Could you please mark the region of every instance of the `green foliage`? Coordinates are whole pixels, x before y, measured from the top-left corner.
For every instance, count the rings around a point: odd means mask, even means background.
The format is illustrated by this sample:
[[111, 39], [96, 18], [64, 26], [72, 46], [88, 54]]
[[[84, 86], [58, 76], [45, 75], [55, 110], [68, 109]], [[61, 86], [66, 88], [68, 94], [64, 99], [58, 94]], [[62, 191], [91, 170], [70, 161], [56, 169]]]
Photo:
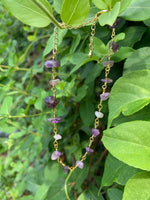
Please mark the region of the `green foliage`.
[[90, 9], [90, 0], [81, 0], [83, 1], [77, 0], [64, 0], [63, 5], [61, 11], [61, 18], [63, 22], [67, 25], [72, 25], [76, 26], [82, 24], [80, 23], [84, 22], [87, 16]]
[[[150, 29], [149, 0], [131, 0], [82, 0], [78, 1], [58, 0], [36, 0], [18, 1], [2, 0], [3, 6], [0, 2], [0, 16], [1, 20], [0, 39], [0, 68], [1, 72], [0, 77], [0, 155], [0, 170], [1, 182], [0, 199], [5, 200], [15, 199], [20, 200], [57, 200], [66, 199], [67, 189], [70, 200], [78, 199], [83, 200], [87, 199], [114, 200], [149, 200], [150, 195], [149, 188], [149, 173], [142, 170], [150, 170], [149, 156], [150, 138], [149, 134], [150, 126], [150, 95], [149, 88], [150, 84], [149, 55], [149, 35]], [[100, 129], [101, 135], [95, 139], [94, 148], [94, 154], [89, 155], [84, 163], [84, 169], [77, 168], [71, 175], [64, 174], [61, 166], [50, 159], [53, 149], [53, 127], [47, 122], [47, 118], [53, 116], [53, 110], [48, 109], [43, 102], [44, 98], [52, 94], [48, 83], [52, 78], [51, 70], [44, 69], [44, 59], [51, 58], [54, 40], [53, 25], [49, 29], [48, 25], [52, 23], [58, 26], [58, 54], [56, 58], [61, 61], [61, 67], [56, 72], [61, 81], [56, 87], [56, 96], [59, 101], [57, 108], [57, 116], [63, 117], [58, 126], [58, 132], [64, 138], [60, 141], [59, 148], [67, 165], [75, 164], [75, 160], [80, 159], [88, 143], [94, 121], [102, 85], [101, 80], [104, 76], [105, 72], [102, 62], [107, 60], [109, 55], [108, 51], [111, 40], [111, 31], [109, 25], [112, 25], [118, 16], [123, 20], [116, 29], [115, 42], [121, 44], [117, 54], [112, 54], [112, 58], [115, 62], [108, 77], [113, 79], [113, 83], [108, 84], [107, 90], [111, 93], [109, 101], [103, 102], [103, 108], [104, 118], [100, 120]], [[93, 56], [88, 58], [89, 48], [90, 24], [78, 29], [64, 29], [60, 21], [68, 25], [79, 26], [85, 21], [92, 20], [100, 10], [104, 10], [100, 16], [96, 28]], [[27, 26], [11, 16], [12, 14]], [[111, 154], [106, 155], [105, 147]], [[103, 145], [99, 140], [102, 137]], [[109, 127], [104, 132], [102, 136], [105, 127]], [[40, 29], [33, 27], [42, 27]]]
[[113, 155], [120, 160], [132, 166], [145, 170], [150, 170], [150, 164], [149, 155], [150, 151], [149, 149], [150, 145], [149, 140], [150, 140], [149, 135], [150, 126], [150, 122], [142, 121], [134, 121], [132, 122], [128, 122], [121, 124], [116, 127], [112, 129], [109, 129], [104, 131], [104, 135], [102, 140], [105, 146], [110, 152]]
[[139, 198], [143, 200], [149, 200], [150, 196], [149, 191], [150, 177], [150, 173], [148, 172], [140, 172], [142, 173], [138, 173], [134, 176], [128, 181], [126, 186], [125, 187], [125, 191], [123, 196], [123, 200], [131, 200], [133, 199], [138, 200]]
[[5, 7], [16, 17], [21, 21], [26, 24], [33, 26], [40, 27], [44, 27], [48, 25], [49, 25], [49, 23], [54, 21], [54, 18], [52, 12], [52, 8], [50, 4], [49, 4], [47, 0], [41, 0], [43, 1], [35, 0], [32, 1], [30, 0], [20, 2], [19, 0], [12, 1], [8, 0], [4, 0], [2, 1]]

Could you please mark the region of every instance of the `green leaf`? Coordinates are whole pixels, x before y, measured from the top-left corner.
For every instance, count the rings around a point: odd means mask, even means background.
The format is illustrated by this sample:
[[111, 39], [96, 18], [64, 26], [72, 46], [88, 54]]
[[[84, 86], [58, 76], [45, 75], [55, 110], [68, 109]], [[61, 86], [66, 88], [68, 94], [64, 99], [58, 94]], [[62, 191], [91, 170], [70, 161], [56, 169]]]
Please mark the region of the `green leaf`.
[[43, 91], [45, 90], [40, 89], [39, 94], [39, 96], [34, 105], [37, 110], [41, 110], [42, 112], [43, 108], [42, 110], [43, 102], [45, 101], [43, 101], [47, 94], [47, 92]]
[[113, 120], [112, 125], [112, 126], [116, 126], [122, 123], [136, 120], [150, 121], [150, 103], [149, 105], [145, 107], [141, 110], [132, 115], [128, 116], [123, 116], [122, 114], [117, 117], [117, 118]]
[[77, 95], [74, 99], [75, 102], [79, 102], [85, 97], [87, 92], [88, 86], [84, 84], [83, 86], [78, 89], [77, 94]]
[[120, 113], [122, 112], [124, 116], [128, 116], [138, 111], [150, 103], [150, 92], [149, 88], [150, 82], [150, 71], [146, 70], [139, 70], [141, 71], [136, 71], [133, 73], [129, 73], [117, 80], [114, 85], [111, 91], [111, 93], [109, 101], [109, 111], [108, 122], [108, 126], [109, 128], [113, 120], [114, 119], [119, 116]]
[[103, 196], [100, 194], [100, 196], [98, 196], [98, 191], [96, 187], [92, 185], [91, 184], [90, 188], [87, 189], [82, 193], [81, 194], [78, 198], [78, 200], [90, 200], [88, 199], [95, 200], [104, 200]]
[[134, 121], [132, 122], [128, 122], [121, 124], [114, 128], [110, 129], [104, 131], [104, 135], [102, 139], [104, 145], [113, 156], [129, 165], [145, 170], [150, 170], [150, 161], [149, 157], [150, 153], [150, 137], [149, 133], [150, 127], [150, 122], [142, 121]]
[[120, 6], [120, 2], [117, 2], [113, 8], [112, 9], [112, 10], [106, 13], [101, 14], [99, 18], [99, 22], [101, 26], [103, 26], [107, 24], [112, 26], [119, 14]]
[[145, 47], [141, 48], [135, 51], [135, 53], [130, 56], [126, 61], [124, 65], [124, 74], [134, 71], [139, 70], [145, 69], [149, 69], [150, 71], [150, 47]]
[[61, 18], [63, 22], [67, 25], [71, 25], [75, 26], [79, 25], [84, 22], [87, 16], [90, 9], [90, 3], [91, 5], [90, 0], [64, 0], [64, 1], [61, 12]]
[[55, 11], [59, 14], [61, 13], [61, 9], [63, 4], [63, 0], [54, 0], [53, 6]]
[[92, 56], [90, 59], [89, 56], [87, 54], [81, 53], [75, 53], [71, 59], [70, 61], [71, 63], [76, 65], [71, 71], [69, 75], [69, 76], [81, 67], [88, 62], [93, 61], [93, 60], [96, 61], [100, 58], [97, 56]]
[[111, 188], [107, 190], [107, 195], [110, 200], [122, 200], [123, 192], [120, 190], [116, 188]]
[[106, 54], [106, 46], [105, 45], [99, 38], [95, 37], [94, 38], [94, 48], [93, 53], [97, 56], [102, 57], [102, 55]]
[[24, 23], [29, 25], [31, 26], [40, 27], [44, 27], [49, 25], [51, 21], [52, 22], [58, 24], [54, 17], [53, 16], [52, 12], [52, 8], [50, 4], [49, 4], [47, 0], [29, 0], [23, 1], [17, 0], [13, 0], [13, 2], [10, 0], [2, 0], [3, 3], [6, 8], [17, 18]]
[[120, 16], [127, 20], [136, 21], [142, 21], [148, 19], [150, 16], [150, 1], [148, 0], [133, 0], [131, 4], [129, 6]]
[[6, 96], [8, 97], [5, 97], [1, 107], [0, 110], [0, 114], [4, 115], [8, 115], [10, 112], [10, 110], [12, 106], [13, 102], [13, 98], [10, 96]]
[[45, 184], [44, 184], [40, 186], [37, 191], [33, 199], [34, 200], [38, 200], [36, 199], [41, 200], [45, 200], [46, 197], [50, 186]]
[[125, 10], [126, 10], [128, 6], [129, 6], [132, 1], [133, 0], [122, 0], [121, 2], [120, 13], [121, 13]]
[[132, 55], [135, 51], [135, 50], [130, 47], [120, 47], [117, 53], [112, 56], [112, 60], [116, 61], [114, 62], [119, 62], [125, 59], [126, 58], [127, 58]]
[[119, 42], [120, 46], [122, 46], [133, 47], [136, 42], [140, 41], [143, 35], [146, 30], [146, 28], [142, 26], [132, 26], [127, 28], [126, 28], [124, 32], [125, 34], [125, 39]]
[[128, 181], [125, 187], [123, 196], [123, 200], [140, 200], [138, 199], [145, 200], [150, 200], [150, 192], [149, 188], [150, 184], [150, 172], [142, 172], [137, 174]]
[[[43, 52], [43, 57], [44, 57], [51, 52], [53, 48], [54, 34], [55, 33], [53, 33], [48, 40], [45, 48]], [[58, 27], [58, 45], [60, 45], [61, 44], [63, 39], [67, 32], [67, 30], [65, 29], [59, 29]]]
[[146, 26], [150, 26], [150, 18], [148, 19], [143, 21]]
[[93, 125], [92, 124], [94, 120], [94, 105], [90, 102], [92, 101], [85, 101], [87, 102], [83, 102], [80, 104], [79, 113], [80, 111], [80, 116], [82, 120], [83, 123], [87, 126]]
[[95, 5], [95, 6], [101, 10], [108, 10], [108, 6], [106, 2], [103, 0], [92, 0], [92, 1]]
[[104, 171], [102, 178], [101, 185], [100, 189], [101, 189], [105, 186], [111, 186], [114, 182], [119, 184], [121, 185], [125, 185], [129, 178], [130, 178], [140, 170], [135, 168], [134, 168], [122, 162], [115, 158], [110, 154], [107, 157], [105, 164]]

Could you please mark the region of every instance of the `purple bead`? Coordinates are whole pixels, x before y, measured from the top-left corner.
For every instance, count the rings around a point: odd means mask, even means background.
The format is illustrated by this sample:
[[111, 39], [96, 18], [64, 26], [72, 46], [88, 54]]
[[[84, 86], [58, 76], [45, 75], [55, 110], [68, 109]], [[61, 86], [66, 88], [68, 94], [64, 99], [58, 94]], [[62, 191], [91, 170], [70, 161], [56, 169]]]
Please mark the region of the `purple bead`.
[[57, 117], [53, 118], [49, 118], [47, 121], [51, 123], [58, 123], [62, 120], [61, 119], [60, 117]]
[[60, 81], [60, 79], [56, 79], [52, 80], [48, 83], [51, 85], [55, 85], [59, 83]]
[[92, 128], [92, 133], [94, 137], [97, 137], [100, 133], [100, 131], [98, 129]]
[[52, 60], [47, 60], [45, 63], [45, 67], [50, 68], [56, 67], [60, 67], [60, 61]]
[[109, 27], [112, 28], [112, 29], [117, 27], [121, 22], [122, 20], [120, 18], [116, 19], [116, 20], [112, 26]]
[[117, 52], [119, 48], [119, 44], [117, 44], [117, 43], [113, 41], [114, 42], [109, 43], [111, 44], [109, 45], [113, 52], [113, 53], [117, 53]]
[[58, 134], [53, 136], [55, 140], [59, 140], [62, 139], [62, 136]]
[[109, 98], [110, 94], [111, 93], [108, 92], [101, 94], [100, 97], [102, 101], [107, 100]]
[[105, 83], [109, 83], [113, 82], [113, 80], [109, 78], [104, 78], [106, 79], [101, 79], [101, 81]]
[[62, 153], [58, 151], [54, 151], [51, 156], [51, 160], [57, 160], [62, 154]]
[[114, 61], [112, 60], [110, 61], [105, 61], [101, 64], [103, 64], [103, 66], [108, 67], [106, 66], [112, 67], [114, 65]]
[[93, 152], [94, 150], [88, 147], [86, 147], [86, 152], [89, 154]]
[[64, 166], [62, 167], [63, 169], [64, 174], [66, 174], [68, 171], [68, 166]]
[[59, 102], [54, 96], [49, 96], [45, 98], [44, 101], [48, 108], [55, 108]]
[[81, 169], [83, 169], [84, 165], [85, 164], [81, 161], [76, 161], [76, 165]]

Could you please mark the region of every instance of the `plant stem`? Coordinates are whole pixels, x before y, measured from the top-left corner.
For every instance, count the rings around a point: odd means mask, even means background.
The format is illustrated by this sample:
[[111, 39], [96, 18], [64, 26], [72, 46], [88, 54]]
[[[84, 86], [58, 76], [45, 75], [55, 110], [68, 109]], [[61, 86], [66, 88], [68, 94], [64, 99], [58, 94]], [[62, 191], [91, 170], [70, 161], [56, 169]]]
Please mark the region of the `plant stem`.
[[50, 114], [50, 110], [49, 112], [45, 112], [31, 115], [25, 115], [11, 116], [11, 115], [7, 118], [11, 118], [9, 119], [14, 118], [23, 118], [34, 117], [47, 114]]
[[70, 199], [67, 188], [67, 184], [70, 177], [73, 172], [73, 170], [71, 170], [68, 175], [65, 181], [65, 187], [64, 185], [65, 191], [65, 195], [66, 193], [67, 200], [71, 200]]

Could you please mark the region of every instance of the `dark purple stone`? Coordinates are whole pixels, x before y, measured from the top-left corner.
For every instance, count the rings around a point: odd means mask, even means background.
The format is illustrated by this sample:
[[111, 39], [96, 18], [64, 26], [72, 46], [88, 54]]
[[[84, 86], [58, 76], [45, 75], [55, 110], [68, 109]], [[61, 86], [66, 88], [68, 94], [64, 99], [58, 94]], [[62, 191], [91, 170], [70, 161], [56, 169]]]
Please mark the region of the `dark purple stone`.
[[58, 123], [62, 120], [61, 119], [60, 117], [57, 117], [53, 118], [49, 118], [47, 121], [51, 123]]
[[54, 96], [49, 96], [45, 98], [44, 101], [48, 108], [55, 108], [59, 102]]
[[45, 63], [45, 67], [50, 68], [56, 67], [60, 67], [60, 61], [52, 60], [47, 60]]
[[111, 44], [109, 45], [113, 52], [113, 53], [117, 53], [117, 52], [119, 48], [119, 44], [117, 44], [117, 43], [113, 41], [114, 42], [109, 43]]
[[121, 22], [122, 20], [120, 18], [116, 19], [116, 20], [112, 26], [109, 27], [112, 28], [112, 29], [117, 27]]

